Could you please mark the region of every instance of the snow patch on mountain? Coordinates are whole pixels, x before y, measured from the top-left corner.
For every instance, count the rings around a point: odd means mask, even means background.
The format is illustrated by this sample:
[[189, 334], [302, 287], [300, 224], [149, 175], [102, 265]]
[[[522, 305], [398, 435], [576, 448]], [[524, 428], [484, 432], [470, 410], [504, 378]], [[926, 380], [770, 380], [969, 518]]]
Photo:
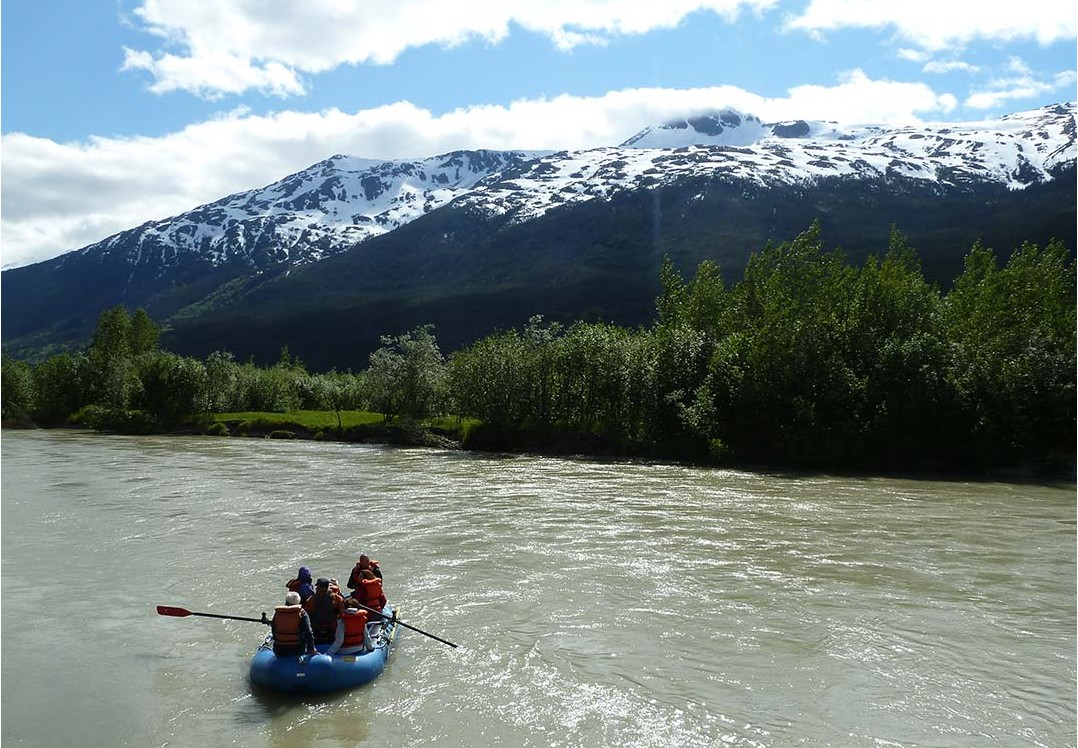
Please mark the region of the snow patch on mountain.
[[744, 146], [751, 145], [765, 135], [765, 127], [757, 117], [729, 109], [671, 121], [657, 127], [646, 128], [622, 143], [620, 147], [651, 148], [676, 148], [694, 145]]
[[160, 277], [177, 265], [241, 263], [256, 270], [310, 263], [347, 250], [449, 204], [521, 222], [543, 215], [553, 208], [689, 179], [745, 181], [760, 185], [807, 184], [833, 177], [890, 181], [909, 178], [954, 189], [978, 183], [997, 183], [1016, 189], [1052, 179], [1056, 169], [1077, 162], [1074, 101], [982, 122], [940, 123], [894, 127], [797, 120], [766, 124], [757, 117], [728, 109], [692, 116], [641, 131], [618, 146], [552, 153], [519, 151], [459, 151], [412, 161], [380, 161], [339, 154], [265, 187], [229, 196], [170, 219], [148, 223], [76, 251], [80, 254], [121, 253], [130, 265], [151, 265]]
[[1076, 163], [1075, 104], [1071, 102], [983, 122], [933, 124], [892, 128], [872, 125], [848, 127], [832, 123], [799, 121], [765, 125], [756, 118], [726, 110], [703, 123], [696, 118], [644, 130], [617, 147], [555, 153], [526, 164], [510, 177], [486, 182], [456, 201], [491, 215], [511, 215], [514, 221], [528, 221], [558, 206], [595, 199], [608, 199], [617, 192], [698, 178], [748, 181], [759, 185], [806, 184], [833, 177], [892, 180], [902, 178], [953, 187], [990, 182], [1017, 189], [1050, 179], [1055, 168]]
[[383, 161], [338, 154], [260, 189], [235, 194], [172, 218], [148, 223], [79, 250], [81, 254], [100, 252], [125, 252], [131, 264], [154, 263], [169, 267], [189, 257], [215, 266], [232, 261], [244, 262], [257, 268], [281, 264], [297, 265], [319, 260], [394, 229], [449, 202], [477, 187], [482, 181], [536, 157], [540, 152], [507, 152], [479, 150], [453, 152], [415, 161]]

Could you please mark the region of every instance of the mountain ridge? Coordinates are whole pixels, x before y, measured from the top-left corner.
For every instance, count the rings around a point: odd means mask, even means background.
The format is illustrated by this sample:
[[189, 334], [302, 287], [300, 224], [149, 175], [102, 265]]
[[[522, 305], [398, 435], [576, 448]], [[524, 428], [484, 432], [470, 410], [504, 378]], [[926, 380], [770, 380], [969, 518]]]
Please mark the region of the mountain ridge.
[[[990, 222], [996, 219], [976, 206], [980, 200], [1026, 206], [1031, 240], [1066, 223], [1059, 206], [1074, 189], [1075, 103], [1067, 102], [986, 122], [897, 127], [847, 126], [801, 120], [767, 124], [732, 109], [700, 114], [641, 131], [620, 145], [572, 151], [456, 151], [425, 159], [386, 161], [337, 154], [257, 190], [236, 193], [172, 218], [147, 223], [48, 261], [2, 272], [4, 348], [41, 351], [78, 345], [101, 309], [117, 304], [146, 307], [167, 326], [192, 329], [200, 315], [257, 303], [258, 314], [281, 317], [271, 309], [280, 299], [302, 297], [303, 306], [316, 306], [323, 295], [350, 309], [349, 292], [366, 294], [356, 307], [386, 301], [389, 291], [411, 298], [435, 298], [480, 292], [482, 284], [524, 290], [530, 269], [544, 268], [542, 279], [583, 277], [574, 264], [596, 256], [599, 267], [637, 267], [634, 253], [660, 251], [664, 244], [654, 227], [628, 221], [640, 235], [628, 236], [605, 217], [624, 196], [639, 209], [661, 207], [663, 193], [676, 194], [676, 208], [713, 236], [745, 236], [737, 255], [723, 254], [730, 268], [769, 239], [787, 240], [807, 226], [755, 215], [754, 210], [787, 211], [800, 217], [832, 211], [857, 221], [852, 195], [862, 191], [872, 200], [858, 209], [881, 223], [901, 203], [900, 218], [933, 206]], [[1050, 184], [1051, 205], [1042, 210], [1019, 198], [1023, 191]], [[693, 248], [684, 254], [686, 264], [710, 256]], [[564, 220], [579, 236], [559, 235], [557, 221]], [[706, 243], [707, 238], [687, 236], [682, 243], [689, 248]], [[661, 220], [668, 233], [682, 230], [668, 215]], [[701, 142], [663, 147], [673, 137]], [[854, 234], [854, 253], [863, 256], [863, 239]], [[591, 225], [604, 225], [606, 236], [592, 236]], [[954, 236], [953, 228], [941, 224], [938, 236]], [[533, 225], [539, 240], [521, 228]], [[424, 288], [425, 279], [446, 287]], [[622, 272], [619, 282], [638, 282]], [[703, 207], [718, 213], [700, 218]], [[999, 226], [995, 236], [1011, 236]], [[785, 203], [768, 198], [782, 193]]]
[[[529, 151], [460, 150], [416, 160], [380, 160], [337, 154], [261, 188], [235, 193], [176, 216], [144, 223], [72, 252], [86, 254], [133, 244], [133, 265], [143, 261], [144, 251], [163, 250], [162, 263], [169, 262], [168, 250], [201, 252], [212, 266], [246, 256], [255, 269], [276, 262], [294, 265], [318, 260], [386, 232], [462, 197], [487, 211], [513, 212], [525, 220], [567, 200], [609, 196], [614, 191], [655, 184], [661, 177], [680, 178], [708, 173], [747, 178], [765, 184], [798, 182], [832, 176], [877, 177], [904, 176], [952, 186], [981, 181], [1001, 181], [1014, 188], [1049, 179], [1056, 165], [1076, 161], [1074, 101], [1017, 113], [984, 122], [893, 127], [874, 125], [841, 127], [833, 123], [800, 120], [771, 124], [731, 109], [677, 120], [641, 131], [617, 146], [553, 152]], [[672, 143], [669, 133], [689, 133], [687, 142]], [[507, 199], [521, 188], [532, 188], [533, 194]], [[258, 254], [271, 242], [275, 250], [267, 256]], [[301, 245], [309, 251], [292, 254]]]

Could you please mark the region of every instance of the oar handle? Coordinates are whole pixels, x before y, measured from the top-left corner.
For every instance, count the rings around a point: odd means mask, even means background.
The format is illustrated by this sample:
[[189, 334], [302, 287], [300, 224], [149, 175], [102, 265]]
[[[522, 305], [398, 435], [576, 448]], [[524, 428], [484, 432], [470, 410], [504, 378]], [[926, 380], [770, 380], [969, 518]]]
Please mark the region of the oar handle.
[[191, 615], [214, 618], [232, 620], [244, 621], [269, 624], [269, 620], [266, 618], [265, 614], [260, 618], [241, 617], [237, 616], [192, 612]]
[[[454, 648], [459, 646], [454, 643], [436, 636], [404, 622], [396, 618], [395, 610], [393, 616], [393, 621], [402, 626]], [[371, 608], [352, 599], [347, 605], [355, 605], [363, 609], [376, 614], [385, 616], [381, 611]]]
[[178, 617], [196, 616], [261, 623], [269, 625], [270, 622], [263, 611], [261, 619], [228, 615], [194, 612], [178, 607], [158, 605], [157, 610], [158, 615]]

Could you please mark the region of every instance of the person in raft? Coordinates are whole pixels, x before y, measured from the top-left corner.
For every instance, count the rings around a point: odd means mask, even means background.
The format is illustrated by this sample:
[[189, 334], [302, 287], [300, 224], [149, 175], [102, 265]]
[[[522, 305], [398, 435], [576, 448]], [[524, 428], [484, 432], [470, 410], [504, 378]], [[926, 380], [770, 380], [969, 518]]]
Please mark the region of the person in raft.
[[299, 592], [289, 591], [285, 596], [284, 605], [276, 607], [270, 624], [274, 641], [273, 652], [279, 656], [298, 656], [303, 654], [312, 655], [316, 654], [311, 623], [308, 615], [301, 605]]
[[286, 585], [288, 590], [297, 592], [300, 596], [302, 605], [315, 593], [312, 583], [312, 577], [309, 568], [305, 566], [300, 566], [297, 577], [289, 581]]
[[358, 589], [361, 572], [368, 568], [378, 579], [382, 580], [382, 572], [377, 561], [372, 559], [367, 554], [362, 554], [359, 558], [351, 572], [347, 585], [349, 589], [354, 590]]
[[[358, 587], [349, 599], [359, 603], [360, 610], [365, 608], [375, 611], [381, 611], [387, 604], [387, 599], [383, 591], [382, 580], [376, 577], [371, 569], [364, 569], [360, 576]], [[378, 620], [382, 618], [381, 614], [369, 612], [368, 617], [372, 620]]]
[[334, 640], [338, 619], [345, 611], [343, 598], [339, 595], [330, 591], [330, 581], [325, 578], [319, 578], [316, 583], [315, 593], [302, 605], [310, 617], [315, 643], [328, 643]]
[[363, 653], [372, 649], [367, 627], [367, 612], [348, 605], [346, 601], [347, 607], [337, 623], [336, 635], [334, 641], [326, 652], [327, 655], [350, 655]]

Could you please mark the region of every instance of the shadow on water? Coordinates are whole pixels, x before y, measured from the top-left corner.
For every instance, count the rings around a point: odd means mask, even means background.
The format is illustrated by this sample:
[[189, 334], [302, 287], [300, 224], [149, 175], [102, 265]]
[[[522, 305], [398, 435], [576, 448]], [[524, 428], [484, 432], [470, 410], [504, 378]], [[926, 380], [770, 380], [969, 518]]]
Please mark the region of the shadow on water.
[[237, 711], [237, 720], [240, 726], [263, 728], [271, 748], [306, 748], [313, 745], [359, 745], [367, 742], [373, 710], [371, 703], [371, 685], [324, 694], [284, 694], [257, 686], [249, 682], [252, 708]]
[[270, 717], [284, 713], [299, 706], [303, 706], [308, 708], [333, 707], [354, 699], [354, 693], [363, 688], [348, 689], [327, 693], [293, 694], [284, 693], [253, 684], [248, 679], [248, 685], [255, 701], [266, 710], [266, 715]]

